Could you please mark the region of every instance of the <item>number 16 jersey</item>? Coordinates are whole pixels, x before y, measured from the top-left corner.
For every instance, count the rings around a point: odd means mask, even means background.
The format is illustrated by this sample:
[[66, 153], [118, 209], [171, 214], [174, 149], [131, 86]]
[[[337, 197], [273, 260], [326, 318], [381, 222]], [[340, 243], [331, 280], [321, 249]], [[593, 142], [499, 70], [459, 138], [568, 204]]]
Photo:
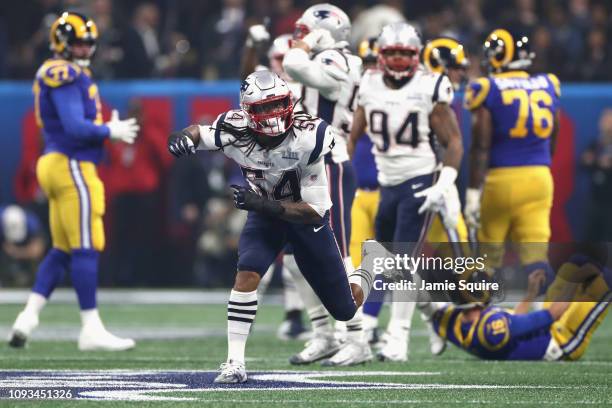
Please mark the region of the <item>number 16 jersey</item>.
[[393, 186], [415, 177], [433, 173], [437, 163], [435, 153], [430, 142], [432, 132], [429, 121], [430, 114], [437, 103], [451, 103], [454, 95], [452, 86], [447, 76], [418, 69], [411, 80], [398, 89], [391, 89], [384, 83], [383, 72], [378, 70], [367, 70], [361, 81], [358, 96], [358, 105], [364, 108], [368, 127], [367, 132], [374, 145], [372, 149], [378, 171], [378, 181], [381, 186]]

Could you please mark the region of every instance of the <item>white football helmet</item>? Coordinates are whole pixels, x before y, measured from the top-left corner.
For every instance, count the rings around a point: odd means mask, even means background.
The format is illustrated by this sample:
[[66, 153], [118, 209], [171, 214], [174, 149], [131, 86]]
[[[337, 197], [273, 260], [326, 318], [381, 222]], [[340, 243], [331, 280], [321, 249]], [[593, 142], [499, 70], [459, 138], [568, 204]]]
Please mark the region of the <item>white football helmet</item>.
[[422, 48], [422, 42], [419, 34], [413, 26], [404, 22], [397, 22], [384, 26], [378, 39], [379, 55], [378, 53], [379, 63], [384, 70], [386, 74], [397, 80], [411, 77], [419, 66], [419, 55]]
[[291, 93], [288, 86], [285, 81], [276, 74], [267, 70], [262, 70], [251, 73], [241, 84], [240, 99], [240, 104], [241, 108], [247, 116], [248, 120], [248, 127], [254, 132], [269, 136], [280, 136], [289, 130], [293, 123], [293, 106]]
[[339, 8], [333, 5], [325, 3], [312, 6], [304, 11], [303, 15], [296, 21], [293, 39], [301, 39], [309, 33], [316, 29], [323, 29], [328, 31], [337, 43], [348, 41], [351, 28], [351, 23], [349, 18], [345, 12]]
[[27, 217], [25, 211], [20, 207], [16, 205], [8, 205], [3, 212], [1, 221], [2, 225], [3, 235], [7, 241], [16, 244], [25, 240], [27, 236]]

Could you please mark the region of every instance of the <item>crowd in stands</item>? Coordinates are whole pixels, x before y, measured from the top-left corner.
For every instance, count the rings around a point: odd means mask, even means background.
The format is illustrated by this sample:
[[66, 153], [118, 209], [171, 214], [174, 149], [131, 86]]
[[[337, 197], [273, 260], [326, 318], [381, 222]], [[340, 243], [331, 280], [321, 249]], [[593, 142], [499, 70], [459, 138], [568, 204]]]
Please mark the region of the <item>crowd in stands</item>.
[[[292, 32], [294, 23], [304, 9], [317, 2], [312, 0], [30, 0], [21, 2], [3, 2], [0, 7], [0, 79], [30, 79], [41, 61], [48, 57], [48, 33], [50, 25], [60, 11], [68, 9], [82, 12], [96, 20], [100, 33], [93, 69], [98, 79], [167, 78], [190, 78], [213, 79], [235, 78], [239, 76], [239, 61], [247, 30], [250, 25], [264, 22], [273, 36]], [[459, 39], [467, 46], [475, 70], [479, 69], [481, 45], [488, 32], [497, 27], [504, 27], [515, 33], [530, 35], [533, 50], [537, 55], [534, 69], [538, 71], [554, 71], [563, 81], [603, 81], [612, 79], [612, 70], [609, 69], [612, 45], [611, 2], [603, 0], [516, 0], [512, 1], [460, 0], [342, 0], [332, 2], [347, 11], [353, 22], [352, 48], [363, 38], [377, 35], [378, 30], [387, 22], [405, 19], [417, 26], [425, 39], [446, 35]]]

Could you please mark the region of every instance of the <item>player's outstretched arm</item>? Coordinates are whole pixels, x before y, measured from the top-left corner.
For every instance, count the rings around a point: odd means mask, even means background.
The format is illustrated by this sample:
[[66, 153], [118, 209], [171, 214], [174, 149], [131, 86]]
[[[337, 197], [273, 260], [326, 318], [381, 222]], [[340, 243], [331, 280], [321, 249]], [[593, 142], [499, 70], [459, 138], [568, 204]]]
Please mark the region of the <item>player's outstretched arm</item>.
[[352, 158], [354, 154], [357, 142], [364, 134], [367, 125], [364, 108], [362, 106], [358, 106], [355, 111], [353, 117], [353, 121], [350, 135], [347, 147], [350, 158]]
[[187, 155], [194, 154], [199, 143], [200, 139], [200, 134], [199, 127], [195, 125], [192, 125], [182, 130], [174, 132], [168, 137], [168, 149], [171, 154], [178, 158], [179, 157]]

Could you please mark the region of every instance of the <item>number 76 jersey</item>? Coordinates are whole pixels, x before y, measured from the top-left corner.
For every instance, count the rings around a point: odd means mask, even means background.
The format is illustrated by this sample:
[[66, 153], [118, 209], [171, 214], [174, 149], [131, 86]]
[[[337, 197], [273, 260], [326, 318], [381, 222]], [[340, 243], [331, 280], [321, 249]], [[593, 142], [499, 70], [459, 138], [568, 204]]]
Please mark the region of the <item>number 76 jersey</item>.
[[429, 117], [437, 102], [450, 104], [453, 99], [453, 88], [447, 76], [418, 69], [412, 79], [399, 89], [391, 89], [384, 83], [383, 72], [378, 70], [368, 70], [362, 78], [358, 95], [358, 105], [364, 108], [368, 128], [367, 132], [374, 145], [372, 149], [378, 172], [378, 181], [381, 186], [393, 186], [415, 177], [433, 173], [436, 168], [436, 156], [431, 144], [432, 132], [429, 121]]
[[486, 77], [481, 77], [470, 83], [466, 91], [465, 100], [466, 108], [473, 111], [481, 107], [485, 108], [490, 112], [493, 125], [489, 166], [492, 168], [505, 167], [544, 165], [549, 166], [551, 162], [550, 145], [550, 137], [553, 131], [555, 114], [559, 108], [560, 84], [555, 74], [545, 74], [531, 75], [523, 71], [510, 71]]

